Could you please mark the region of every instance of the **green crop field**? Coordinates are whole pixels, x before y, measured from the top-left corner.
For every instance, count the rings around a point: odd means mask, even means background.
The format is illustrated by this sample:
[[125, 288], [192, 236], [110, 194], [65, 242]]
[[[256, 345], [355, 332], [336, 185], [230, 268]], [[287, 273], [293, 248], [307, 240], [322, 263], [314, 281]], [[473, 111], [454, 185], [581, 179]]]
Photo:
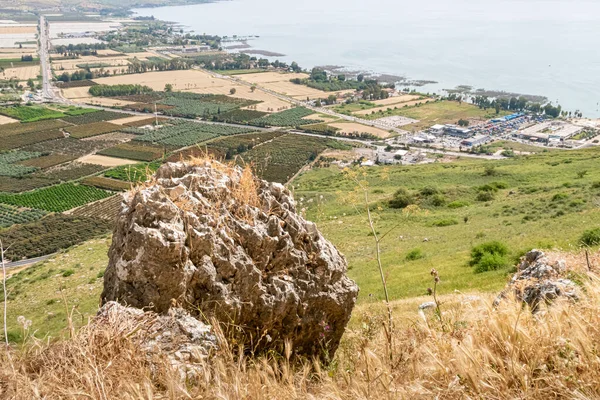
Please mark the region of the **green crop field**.
[[95, 176], [86, 178], [81, 181], [82, 184], [107, 190], [114, 191], [123, 191], [131, 189], [131, 184], [123, 181], [100, 176]]
[[3, 125], [0, 131], [0, 137], [10, 136], [35, 132], [45, 131], [62, 128], [70, 125], [62, 120], [49, 120], [47, 121], [43, 121], [28, 123], [14, 123]]
[[139, 161], [152, 161], [163, 157], [165, 153], [170, 150], [161, 146], [154, 146], [149, 144], [145, 144], [137, 142], [127, 142], [101, 151], [97, 154], [108, 156]]
[[14, 163], [26, 160], [33, 159], [40, 156], [41, 153], [21, 151], [12, 151], [14, 152], [0, 153], [0, 176], [19, 177], [33, 172], [37, 170], [37, 168], [33, 166], [22, 165]]
[[0, 228], [7, 228], [13, 225], [18, 224], [24, 224], [30, 222], [35, 221], [43, 217], [46, 213], [45, 211], [33, 209], [20, 209], [20, 208], [3, 204], [0, 204]]
[[251, 121], [251, 124], [259, 126], [280, 126], [285, 127], [289, 126], [293, 127], [298, 126], [316, 124], [323, 122], [322, 120], [302, 119], [305, 117], [314, 114], [314, 111], [308, 109], [303, 107], [297, 107]]
[[346, 145], [334, 140], [309, 136], [292, 134], [288, 134], [276, 138], [271, 141], [260, 146], [255, 147], [241, 155], [237, 162], [252, 164], [257, 174], [262, 178], [271, 181], [285, 183], [295, 175], [300, 169], [311, 161], [315, 160], [318, 155], [327, 148], [346, 148]]
[[[600, 226], [600, 149], [580, 151], [547, 153], [498, 161], [460, 160], [454, 163], [370, 168], [357, 171], [360, 179], [367, 182], [371, 208], [375, 214], [377, 232], [383, 234], [394, 228], [383, 243], [383, 259], [389, 283], [391, 296], [395, 299], [423, 295], [431, 284], [430, 268], [437, 268], [442, 278], [440, 290], [444, 293], [458, 291], [499, 291], [506, 282], [511, 267], [479, 274], [467, 265], [471, 248], [481, 243], [496, 240], [506, 243], [514, 257], [534, 247], [572, 249], [577, 248], [579, 238], [584, 230]], [[317, 222], [320, 229], [348, 258], [351, 276], [361, 287], [360, 301], [377, 301], [382, 299], [380, 282], [374, 258], [374, 243], [366, 222], [362, 197], [352, 193], [357, 185], [336, 167], [305, 172], [292, 183], [298, 199], [305, 198], [298, 207], [306, 207], [308, 218]], [[390, 208], [388, 202], [400, 188], [406, 188], [412, 202], [422, 208], [420, 212], [407, 216], [402, 210]], [[425, 257], [412, 261], [406, 259], [408, 252], [419, 249]]]
[[50, 129], [52, 130], [37, 131], [4, 137], [0, 142], [0, 151], [16, 149], [22, 147], [56, 139], [63, 138], [64, 136], [62, 132], [58, 129]]
[[144, 163], [122, 166], [114, 168], [105, 172], [104, 175], [109, 178], [115, 179], [127, 182], [143, 182], [159, 168], [161, 164], [160, 162], [153, 162], [151, 163]]
[[[90, 137], [112, 132], [118, 131], [122, 127], [119, 125], [113, 124], [109, 122], [97, 122], [93, 123], [65, 128], [66, 131], [73, 137], [79, 139]], [[94, 115], [92, 114], [85, 114], [88, 115]]]
[[30, 192], [15, 194], [0, 193], [0, 203], [21, 207], [34, 208], [52, 212], [63, 212], [88, 203], [108, 197], [110, 193], [100, 189], [82, 185], [77, 185], [69, 183], [59, 185]]
[[73, 217], [60, 214], [52, 214], [40, 220], [20, 225], [16, 225], [0, 233], [0, 239], [6, 248], [5, 255], [9, 260], [18, 260], [26, 257], [31, 258], [52, 253], [89, 239], [95, 236], [106, 233], [111, 229], [111, 224], [103, 219], [95, 219], [83, 217]]
[[24, 123], [31, 122], [35, 122], [50, 119], [57, 119], [65, 116], [62, 112], [39, 106], [14, 106], [10, 107], [0, 107], [0, 114], [17, 119]]
[[121, 113], [112, 111], [97, 111], [99, 112], [87, 113], [80, 115], [75, 115], [63, 118], [62, 120], [71, 124], [80, 125], [91, 124], [91, 123], [111, 121], [112, 120], [124, 118], [131, 116], [130, 114]]
[[163, 99], [159, 103], [163, 105], [173, 107], [172, 109], [164, 110], [164, 114], [188, 118], [194, 118], [201, 117], [208, 118], [213, 115], [217, 115], [224, 113], [243, 107], [249, 106], [258, 103], [255, 101], [235, 98], [222, 95], [214, 95], [187, 93], [170, 93]]
[[150, 131], [139, 128], [124, 128], [124, 132], [132, 133], [141, 135], [135, 139], [135, 141], [156, 143], [175, 147], [184, 147], [203, 142], [219, 136], [224, 136], [241, 134], [250, 132], [255, 129], [250, 128], [236, 127], [224, 125], [189, 122], [185, 122], [172, 126], [167, 124], [159, 129]]

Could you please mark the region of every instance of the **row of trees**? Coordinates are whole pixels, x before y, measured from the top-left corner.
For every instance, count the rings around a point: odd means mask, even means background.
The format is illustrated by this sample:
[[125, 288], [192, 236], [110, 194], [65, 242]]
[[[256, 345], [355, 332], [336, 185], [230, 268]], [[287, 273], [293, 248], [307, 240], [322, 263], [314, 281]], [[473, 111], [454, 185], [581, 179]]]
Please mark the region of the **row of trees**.
[[108, 97], [119, 96], [138, 95], [152, 93], [153, 91], [151, 87], [135, 84], [137, 85], [131, 85], [123, 84], [121, 85], [97, 85], [89, 87], [89, 93], [93, 96], [99, 96]]
[[[476, 96], [471, 98], [472, 103], [485, 110], [493, 107], [498, 115], [501, 110], [516, 112], [529, 111], [535, 113], [542, 113], [555, 118], [561, 115], [565, 115], [560, 105], [554, 106], [551, 103], [544, 105], [535, 102], [531, 102], [524, 97], [515, 97], [507, 98], [503, 97], [495, 99], [491, 99], [486, 96]], [[462, 96], [457, 94], [452, 94], [447, 98], [450, 100], [462, 101]]]

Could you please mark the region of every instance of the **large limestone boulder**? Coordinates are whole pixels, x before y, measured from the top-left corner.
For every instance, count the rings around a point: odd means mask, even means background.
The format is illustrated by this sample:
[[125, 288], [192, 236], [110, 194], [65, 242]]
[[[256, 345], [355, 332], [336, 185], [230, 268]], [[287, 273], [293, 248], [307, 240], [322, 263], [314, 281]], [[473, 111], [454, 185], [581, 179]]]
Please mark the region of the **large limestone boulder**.
[[283, 185], [257, 180], [248, 169], [227, 166], [211, 160], [197, 160], [192, 163], [169, 163], [160, 168], [152, 181], [133, 191], [126, 197], [114, 233], [104, 280], [103, 302], [116, 301], [138, 308], [151, 307], [155, 312], [165, 313], [172, 307], [182, 307], [197, 317], [205, 319], [215, 318], [227, 327], [232, 338], [244, 343], [253, 350], [281, 349], [288, 339], [297, 354], [312, 355], [334, 354], [351, 314], [358, 292], [358, 286], [346, 276], [347, 262], [334, 246], [323, 237], [315, 225], [298, 215], [292, 194]]

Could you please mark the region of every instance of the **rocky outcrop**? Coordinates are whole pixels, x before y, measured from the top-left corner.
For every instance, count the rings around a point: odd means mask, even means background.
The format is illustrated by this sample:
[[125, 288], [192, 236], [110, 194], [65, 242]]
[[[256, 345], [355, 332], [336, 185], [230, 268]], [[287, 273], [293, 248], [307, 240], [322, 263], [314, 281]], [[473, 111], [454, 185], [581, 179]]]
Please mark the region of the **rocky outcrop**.
[[211, 328], [194, 318], [187, 312], [180, 308], [171, 308], [167, 314], [161, 315], [140, 309], [123, 306], [115, 302], [107, 302], [98, 312], [96, 317], [93, 321], [92, 328], [106, 328], [110, 326], [119, 331], [126, 332], [130, 339], [144, 352], [151, 363], [157, 358], [166, 357], [173, 368], [179, 373], [182, 380], [191, 379], [198, 376], [204, 366], [203, 362], [217, 347], [217, 340], [211, 332]]
[[547, 304], [560, 297], [576, 300], [578, 296], [576, 284], [571, 280], [564, 278], [567, 268], [565, 261], [561, 260], [551, 263], [542, 251], [536, 250], [532, 250], [525, 255], [518, 266], [518, 270], [512, 278], [506, 290], [498, 296], [494, 304], [497, 305], [512, 291], [518, 300], [528, 304], [533, 312], [537, 312], [543, 304]]
[[298, 215], [292, 194], [283, 185], [257, 180], [248, 170], [226, 166], [211, 160], [197, 160], [193, 163], [167, 163], [158, 170], [153, 181], [129, 194], [124, 203], [115, 229], [109, 255], [109, 264], [104, 277], [103, 302], [114, 300], [137, 308], [148, 307], [159, 313], [166, 313], [176, 304], [198, 317], [215, 318], [230, 329], [228, 333], [254, 350], [282, 349], [285, 341], [289, 341], [298, 354], [311, 355], [335, 352], [350, 316], [358, 293], [358, 286], [346, 276], [347, 266], [345, 259], [331, 243], [325, 240], [315, 225]]

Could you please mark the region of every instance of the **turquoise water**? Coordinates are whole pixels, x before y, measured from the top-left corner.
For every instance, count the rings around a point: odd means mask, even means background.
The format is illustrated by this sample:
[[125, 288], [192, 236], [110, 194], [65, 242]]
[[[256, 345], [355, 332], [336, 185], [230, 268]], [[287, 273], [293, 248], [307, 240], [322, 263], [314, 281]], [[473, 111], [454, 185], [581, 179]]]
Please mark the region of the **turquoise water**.
[[423, 87], [423, 91], [431, 92], [460, 85], [543, 96], [569, 110], [579, 109], [588, 117], [600, 117], [600, 53], [597, 42], [600, 37], [600, 1], [576, 0], [423, 0], [375, 0], [363, 1], [341, 0], [233, 0], [199, 5], [134, 10], [139, 14], [177, 22], [199, 33], [246, 36], [257, 35], [261, 38], [249, 42], [254, 48], [286, 54], [282, 61], [296, 61], [304, 68], [320, 65], [340, 65], [351, 69], [398, 75], [415, 80], [433, 80], [440, 83]]

